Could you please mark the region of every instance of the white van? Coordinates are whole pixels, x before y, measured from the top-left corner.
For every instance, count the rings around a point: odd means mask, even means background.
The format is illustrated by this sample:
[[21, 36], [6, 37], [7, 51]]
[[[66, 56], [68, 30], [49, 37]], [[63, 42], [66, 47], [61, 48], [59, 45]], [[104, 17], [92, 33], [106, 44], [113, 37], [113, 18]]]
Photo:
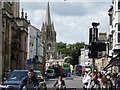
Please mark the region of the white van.
[[51, 77], [55, 77], [55, 73], [54, 69], [47, 69], [46, 73], [48, 78]]

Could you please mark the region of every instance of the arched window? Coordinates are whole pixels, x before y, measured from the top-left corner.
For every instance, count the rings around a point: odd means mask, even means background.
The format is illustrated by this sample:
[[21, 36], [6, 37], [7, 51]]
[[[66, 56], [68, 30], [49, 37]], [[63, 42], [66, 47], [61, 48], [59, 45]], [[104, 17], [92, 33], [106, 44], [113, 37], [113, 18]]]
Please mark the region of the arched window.
[[52, 49], [51, 48], [51, 44], [48, 44], [47, 47], [48, 50]]

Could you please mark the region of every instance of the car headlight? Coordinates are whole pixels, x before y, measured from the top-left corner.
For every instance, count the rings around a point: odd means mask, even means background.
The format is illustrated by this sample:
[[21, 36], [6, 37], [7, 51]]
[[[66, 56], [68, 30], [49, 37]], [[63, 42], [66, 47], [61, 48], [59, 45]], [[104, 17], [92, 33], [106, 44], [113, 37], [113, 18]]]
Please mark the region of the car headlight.
[[1, 88], [6, 88], [6, 86], [4, 85], [0, 85], [0, 89], [1, 90]]
[[9, 89], [13, 89], [15, 87], [13, 86], [7, 85], [6, 88]]

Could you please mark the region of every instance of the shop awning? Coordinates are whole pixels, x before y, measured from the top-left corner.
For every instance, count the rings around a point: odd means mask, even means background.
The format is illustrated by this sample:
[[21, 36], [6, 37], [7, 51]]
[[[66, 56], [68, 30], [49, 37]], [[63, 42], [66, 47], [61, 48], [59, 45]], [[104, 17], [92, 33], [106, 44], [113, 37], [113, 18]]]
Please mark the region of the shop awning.
[[109, 63], [103, 70], [106, 70], [111, 67], [116, 66], [120, 66], [120, 52], [119, 54], [111, 59]]

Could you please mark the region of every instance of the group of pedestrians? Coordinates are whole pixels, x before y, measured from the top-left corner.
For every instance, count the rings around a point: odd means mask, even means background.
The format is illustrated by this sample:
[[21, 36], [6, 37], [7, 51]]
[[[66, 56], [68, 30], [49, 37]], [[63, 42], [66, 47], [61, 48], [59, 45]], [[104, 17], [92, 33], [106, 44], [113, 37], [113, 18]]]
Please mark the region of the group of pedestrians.
[[106, 73], [96, 72], [96, 71], [93, 73], [90, 71], [86, 72], [85, 71], [83, 78], [83, 84], [84, 84], [83, 88], [86, 90], [120, 90], [120, 73], [116, 74], [118, 73], [115, 74], [115, 73], [110, 74], [112, 73]]
[[[96, 71], [93, 73], [90, 71], [87, 72], [86, 71], [83, 77], [83, 84], [84, 84], [83, 88], [86, 90], [120, 90], [120, 73], [117, 74], [116, 72], [116, 74], [112, 73], [106, 73], [96, 72]], [[28, 75], [23, 78], [19, 86], [19, 89], [17, 90], [23, 90], [24, 85], [25, 86], [27, 90], [33, 90], [34, 86], [36, 89], [34, 90], [40, 90], [40, 88], [39, 83], [37, 78], [35, 77], [34, 72], [31, 68], [28, 72]], [[58, 80], [54, 83], [53, 87], [55, 87], [57, 84], [58, 86], [56, 90], [66, 90], [66, 86], [65, 82], [62, 78], [62, 76], [59, 76]]]

